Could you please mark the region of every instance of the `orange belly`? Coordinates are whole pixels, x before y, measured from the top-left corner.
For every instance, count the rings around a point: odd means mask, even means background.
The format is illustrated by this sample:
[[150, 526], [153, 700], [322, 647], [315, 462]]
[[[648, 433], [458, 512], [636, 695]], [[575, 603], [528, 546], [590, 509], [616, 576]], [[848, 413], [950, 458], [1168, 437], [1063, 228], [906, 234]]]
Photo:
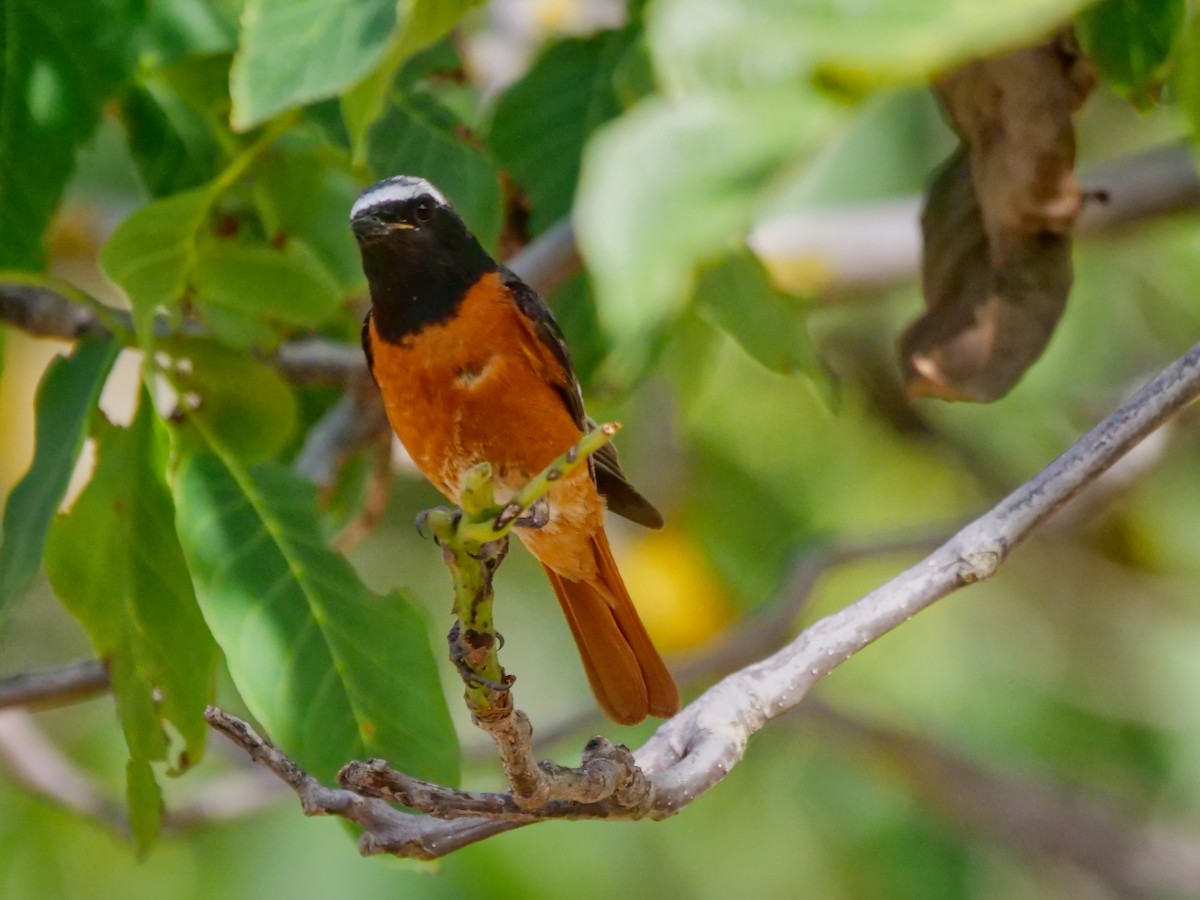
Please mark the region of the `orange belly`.
[[[491, 273], [469, 292], [452, 322], [427, 327], [395, 344], [380, 339], [372, 320], [370, 332], [375, 377], [380, 386], [390, 424], [419, 469], [452, 501], [457, 502], [461, 478], [471, 467], [486, 460], [493, 467], [498, 499], [502, 502], [582, 436], [553, 383], [567, 381], [559, 363], [541, 343], [529, 323], [504, 290], [498, 273]], [[594, 577], [596, 563], [586, 538], [602, 528], [602, 504], [586, 469], [556, 483], [549, 494], [550, 521], [541, 529], [520, 529], [517, 533], [535, 556], [565, 577], [578, 580]]]

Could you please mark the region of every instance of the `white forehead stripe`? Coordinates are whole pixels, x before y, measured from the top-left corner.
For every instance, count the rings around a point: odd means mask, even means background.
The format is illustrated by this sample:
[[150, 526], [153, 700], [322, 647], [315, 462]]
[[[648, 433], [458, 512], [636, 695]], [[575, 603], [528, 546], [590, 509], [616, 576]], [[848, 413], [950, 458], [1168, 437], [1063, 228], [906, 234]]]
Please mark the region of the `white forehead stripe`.
[[350, 213], [351, 220], [357, 218], [360, 214], [373, 207], [390, 203], [400, 203], [424, 195], [429, 195], [440, 205], [447, 205], [447, 200], [435, 187], [426, 180], [412, 176], [400, 175], [383, 180], [362, 193], [354, 203]]

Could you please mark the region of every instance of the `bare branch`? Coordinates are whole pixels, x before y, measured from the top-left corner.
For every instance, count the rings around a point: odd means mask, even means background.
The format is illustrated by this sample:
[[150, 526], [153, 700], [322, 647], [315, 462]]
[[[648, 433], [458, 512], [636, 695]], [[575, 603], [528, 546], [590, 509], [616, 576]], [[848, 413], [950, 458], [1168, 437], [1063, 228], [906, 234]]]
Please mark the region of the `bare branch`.
[[84, 660], [53, 669], [16, 675], [0, 680], [0, 708], [54, 706], [64, 705], [85, 699], [108, 690], [109, 678], [107, 670], [103, 663], [97, 660]]
[[[810, 272], [816, 263], [822, 273], [821, 290], [838, 294], [878, 290], [916, 277], [922, 248], [919, 221], [922, 199], [914, 196], [848, 208], [819, 209], [786, 214], [759, 224], [748, 239], [751, 247], [770, 265], [800, 267]], [[1153, 219], [1200, 207], [1200, 178], [1191, 149], [1183, 145], [1162, 147], [1083, 170], [1080, 177], [1083, 194], [1094, 199], [1085, 204], [1074, 231], [1079, 236], [1110, 232], [1140, 221]]]
[[[966, 585], [991, 577], [1018, 543], [1173, 414], [1200, 396], [1200, 343], [1111, 414], [1041, 472], [916, 565], [848, 607], [815, 623], [780, 651], [725, 678], [660, 727], [617, 778], [637, 773], [645, 779], [632, 794], [616, 790], [599, 802], [552, 801], [539, 809], [521, 805], [521, 812], [534, 818], [667, 818], [718, 783], [740, 761], [750, 736], [800, 703], [811, 687], [845, 660], [937, 600]], [[390, 792], [445, 814], [471, 812], [471, 817], [442, 820], [429, 815], [388, 820], [387, 840], [381, 843], [373, 833], [364, 852], [387, 852], [429, 858], [526, 822], [507, 805], [513, 795], [475, 795], [449, 791], [434, 798], [426, 785], [417, 785], [379, 762], [349, 767], [346, 781], [365, 791]], [[264, 754], [262, 741], [242, 723], [230, 727], [250, 754], [294, 787], [303, 799], [315, 791], [325, 791], [274, 748]], [[318, 812], [364, 817], [356, 803], [368, 802], [356, 792], [344, 791]], [[488, 802], [500, 806], [495, 813], [483, 813]]]
[[524, 823], [489, 819], [457, 819], [450, 831], [447, 824], [428, 816], [405, 813], [394, 809], [383, 800], [362, 796], [352, 791], [325, 787], [299, 768], [292, 760], [256, 733], [247, 723], [212, 706], [205, 713], [209, 724], [246, 752], [254, 762], [272, 772], [298, 795], [305, 815], [335, 815], [356, 823], [364, 829], [359, 841], [360, 852], [364, 855], [387, 853], [418, 859], [432, 859]]
[[[58, 806], [89, 819], [121, 835], [129, 836], [130, 828], [124, 805], [70, 759], [38, 727], [32, 715], [22, 710], [0, 711], [0, 769], [15, 783]], [[280, 783], [260, 770], [248, 769], [218, 776], [200, 784], [195, 798], [166, 810], [163, 825], [167, 833], [177, 833], [245, 817], [274, 805], [285, 795]]]
[[[7, 322], [36, 337], [74, 340], [89, 334], [105, 333], [107, 329], [92, 312], [46, 286], [0, 281], [0, 322]], [[282, 373], [295, 383], [347, 385], [365, 375], [365, 362], [360, 347], [315, 337], [288, 342], [280, 347], [274, 361]], [[536, 289], [546, 293], [580, 270], [581, 264], [575, 247], [573, 231], [569, 222], [564, 220], [546, 231], [509, 261], [509, 266]], [[127, 330], [132, 331], [132, 321], [128, 313], [113, 309], [106, 313]]]
[[0, 712], [0, 765], [16, 783], [64, 808], [80, 814], [116, 831], [127, 831], [127, 823], [123, 808], [107, 797], [93, 780], [75, 766], [40, 730], [29, 713], [19, 710]]

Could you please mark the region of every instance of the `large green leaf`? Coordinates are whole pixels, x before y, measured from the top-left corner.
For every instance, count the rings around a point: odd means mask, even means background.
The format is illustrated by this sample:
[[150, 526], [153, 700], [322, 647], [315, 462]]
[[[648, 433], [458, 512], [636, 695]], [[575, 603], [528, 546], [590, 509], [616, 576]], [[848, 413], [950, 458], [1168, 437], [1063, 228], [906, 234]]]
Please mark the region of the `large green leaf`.
[[316, 326], [328, 319], [336, 310], [343, 296], [333, 276], [319, 258], [299, 240], [286, 241], [282, 247], [234, 239], [210, 239], [200, 243], [191, 284], [196, 317], [229, 343], [240, 346], [274, 342], [276, 333], [266, 324], [275, 323], [296, 326]]
[[94, 132], [104, 103], [131, 72], [134, 62], [134, 36], [145, 5], [135, 0], [6, 0], [0, 13], [0, 253], [0, 266], [34, 269], [43, 265], [43, 235], [73, 168], [76, 150]]
[[399, 70], [412, 55], [433, 44], [447, 33], [469, 9], [481, 5], [485, 0], [401, 0], [406, 13], [402, 18], [402, 25], [393, 36], [380, 65], [342, 98], [342, 111], [356, 160], [365, 159], [369, 130], [385, 111], [387, 98]]
[[247, 470], [233, 469], [216, 455], [202, 454], [186, 459], [177, 475], [178, 528], [204, 613], [226, 655], [233, 679], [248, 707], [279, 746], [317, 777], [330, 782], [340, 767], [353, 758], [383, 757], [399, 768], [446, 784], [458, 779], [458, 750], [421, 614], [402, 594], [379, 597], [366, 588], [344, 558], [327, 549], [318, 529], [315, 488], [279, 465], [261, 465]]
[[201, 96], [206, 74], [215, 71], [224, 75], [224, 66], [204, 60], [184, 63], [172, 69], [146, 72], [122, 94], [120, 105], [121, 117], [127, 133], [130, 152], [144, 184], [153, 196], [161, 197], [199, 187], [217, 176], [223, 160], [220, 142], [217, 134], [218, 120], [214, 114], [217, 103], [211, 96]]
[[622, 107], [614, 85], [614, 72], [638, 33], [632, 29], [604, 32], [589, 38], [569, 38], [551, 46], [521, 81], [510, 88], [497, 105], [488, 144], [501, 164], [526, 191], [532, 203], [531, 230], [537, 234], [570, 212], [585, 141], [594, 129], [619, 113]]
[[184, 57], [194, 55], [224, 54], [235, 50], [237, 35], [237, 20], [231, 4], [220, 0], [171, 0], [167, 2], [149, 2], [143, 45], [144, 61], [156, 67], [172, 64]]
[[1185, 30], [1181, 41], [1179, 58], [1174, 75], [1174, 83], [1178, 91], [1180, 105], [1186, 113], [1191, 124], [1193, 135], [1200, 136], [1200, 17], [1194, 17]]
[[134, 309], [135, 324], [142, 341], [149, 335], [155, 313], [162, 309], [172, 310], [178, 307], [196, 260], [198, 235], [207, 219], [214, 197], [212, 187], [206, 186], [157, 200], [137, 210], [120, 224], [101, 252], [100, 263], [107, 276], [124, 288]]
[[360, 257], [347, 221], [350, 208], [361, 188], [360, 184], [344, 170], [328, 164], [317, 152], [285, 152], [273, 158], [270, 165], [261, 167], [253, 185], [256, 199], [269, 235], [292, 239], [299, 238], [318, 255], [345, 291], [361, 290], [365, 284]]
[[1086, 53], [1098, 67], [1102, 75], [1120, 91], [1142, 107], [1150, 104], [1186, 20], [1187, 0], [1102, 0], [1079, 16], [1076, 23], [1076, 31]]
[[71, 357], [54, 359], [43, 377], [36, 399], [36, 431], [34, 457], [30, 469], [13, 489], [6, 504], [0, 541], [0, 623], [7, 606], [26, 589], [38, 572], [50, 523], [65, 493], [85, 437], [87, 424], [97, 402], [100, 391], [120, 348], [115, 338], [81, 340]]
[[1011, 0], [1002, 4], [976, 0], [865, 0], [849, 4], [820, 0], [658, 0], [647, 10], [647, 33], [659, 75], [673, 93], [703, 87], [785, 86], [816, 75], [824, 81], [857, 90], [892, 84], [917, 82], [968, 58], [1039, 39], [1065, 21], [1091, 0]]
[[[292, 388], [277, 371], [246, 352], [210, 340], [174, 339], [159, 346], [170, 356], [169, 376], [182, 404], [205, 434], [198, 437], [201, 446], [215, 443], [221, 451], [245, 463], [262, 462], [276, 457], [290, 441], [297, 426], [298, 404]], [[187, 434], [186, 426], [181, 426], [181, 434]]]
[[463, 123], [427, 93], [417, 90], [409, 93], [394, 94], [387, 114], [371, 129], [368, 148], [368, 163], [378, 177], [404, 173], [427, 178], [446, 194], [464, 220], [485, 247], [495, 248], [502, 222], [501, 190], [496, 166], [488, 155], [462, 138], [458, 133]]
[[818, 378], [822, 371], [806, 327], [806, 307], [799, 299], [783, 295], [771, 282], [761, 263], [749, 251], [740, 251], [707, 268], [701, 273], [696, 292], [696, 310], [709, 323], [731, 335], [750, 355], [767, 368], [783, 374], [805, 373]]
[[334, 95], [369, 72], [381, 58], [397, 20], [397, 0], [247, 0], [242, 17], [240, 43], [231, 72], [232, 126], [244, 131], [283, 111]]
[[579, 242], [595, 281], [600, 322], [625, 354], [643, 353], [665, 326], [686, 307], [696, 265], [735, 245], [770, 194], [773, 183], [824, 137], [831, 117], [814, 95], [797, 91], [774, 91], [745, 96], [696, 95], [673, 102], [650, 99], [596, 134], [586, 151], [576, 210]]
[[132, 426], [120, 429], [97, 416], [97, 463], [93, 477], [68, 514], [54, 521], [46, 548], [46, 571], [58, 596], [86, 630], [98, 654], [109, 663], [117, 705], [130, 754], [129, 794], [140, 843], [152, 840], [157, 820], [158, 796], [146, 781], [152, 762], [166, 760], [169, 753], [162, 723], [169, 722], [184, 741], [171, 764], [181, 770], [201, 757], [207, 732], [203, 712], [210, 699], [218, 651], [201, 615], [174, 528], [174, 507], [164, 476], [167, 463], [166, 439], [144, 391]]

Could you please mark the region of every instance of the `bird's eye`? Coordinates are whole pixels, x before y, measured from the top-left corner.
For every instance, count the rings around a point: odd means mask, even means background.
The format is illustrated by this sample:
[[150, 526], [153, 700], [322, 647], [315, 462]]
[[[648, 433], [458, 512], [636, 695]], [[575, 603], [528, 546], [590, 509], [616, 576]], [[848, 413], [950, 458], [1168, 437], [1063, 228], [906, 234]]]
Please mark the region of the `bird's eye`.
[[423, 199], [414, 206], [413, 215], [415, 222], [422, 223], [428, 222], [432, 217], [434, 212], [434, 204], [428, 199]]

